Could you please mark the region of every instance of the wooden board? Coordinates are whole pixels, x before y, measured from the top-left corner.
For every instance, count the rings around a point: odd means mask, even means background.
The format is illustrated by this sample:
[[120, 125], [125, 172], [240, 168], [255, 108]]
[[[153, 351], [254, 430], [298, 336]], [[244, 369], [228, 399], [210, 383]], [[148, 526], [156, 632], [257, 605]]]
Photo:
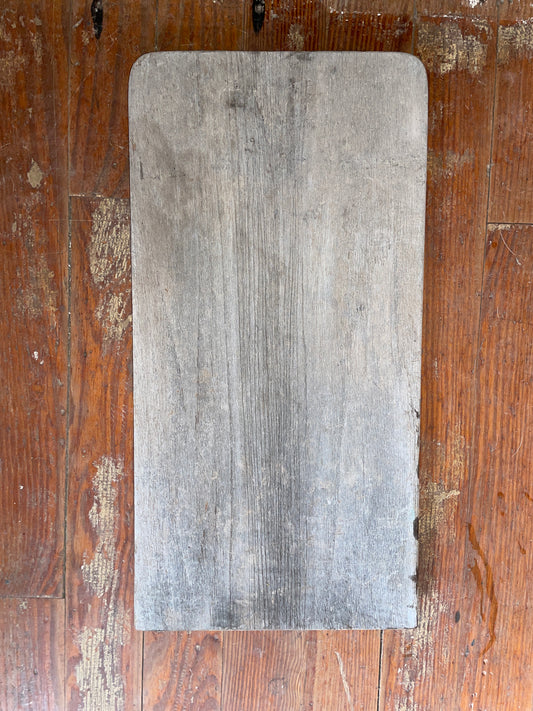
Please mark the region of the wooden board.
[[416, 623], [414, 521], [417, 511], [416, 487], [427, 112], [424, 68], [410, 56], [390, 54], [319, 54], [169, 53], [144, 56], [135, 66], [130, 82], [135, 414], [136, 517], [136, 625], [145, 629], [369, 628], [411, 626]]
[[42, 599], [21, 598], [0, 600], [0, 708], [8, 710], [15, 709], [55, 709], [61, 711], [65, 708], [64, 703], [63, 673], [64, 665], [64, 613], [65, 601], [61, 599]]
[[155, 49], [157, 3], [147, 0], [108, 2], [102, 1], [71, 0], [70, 88], [70, 194], [75, 195], [88, 195], [120, 198], [129, 196], [127, 105], [127, 79], [132, 64], [141, 54]]
[[419, 614], [417, 630], [384, 632], [381, 680], [381, 711], [444, 709], [492, 708], [503, 708], [504, 695], [495, 695], [489, 704], [478, 705], [476, 698], [479, 688], [472, 672], [483, 668], [485, 638], [477, 627], [479, 604], [478, 590], [469, 566], [474, 563], [467, 525], [472, 519], [467, 493], [473, 470], [472, 456], [476, 445], [475, 428], [476, 397], [475, 373], [479, 358], [479, 320], [482, 292], [488, 188], [487, 165], [490, 159], [490, 135], [496, 52], [496, 26], [487, 21], [450, 18], [418, 19], [415, 49], [428, 69], [429, 91], [428, 181], [426, 260], [425, 265], [421, 422], [419, 557], [418, 578]]
[[[529, 7], [529, 19], [500, 25], [498, 29], [498, 44], [491, 172], [489, 218], [491, 222], [533, 223], [533, 185], [530, 169], [533, 159], [533, 147], [530, 139], [533, 128], [533, 21]], [[514, 11], [518, 13], [521, 6], [513, 4]]]
[[328, 709], [334, 704], [338, 711], [377, 709], [379, 679], [380, 647], [380, 634], [374, 631], [342, 631], [225, 632], [222, 658], [223, 676], [221, 708], [249, 711], [296, 709]]
[[478, 441], [468, 488], [469, 515], [466, 527], [469, 545], [467, 578], [470, 594], [465, 596], [472, 604], [470, 634], [477, 648], [469, 658], [470, 670], [468, 684], [480, 708], [497, 708], [506, 711], [527, 708], [533, 698], [533, 608], [529, 603], [533, 580], [533, 481], [531, 475], [533, 444], [530, 425], [533, 379], [533, 297], [531, 287], [533, 267], [533, 225], [488, 226], [480, 332], [479, 366], [477, 379], [478, 405], [476, 432]]
[[143, 710], [161, 710], [169, 708], [189, 709], [195, 711], [202, 709], [220, 709], [222, 678], [222, 633], [196, 632], [153, 632], [145, 634], [143, 657]]
[[133, 430], [131, 301], [130, 296], [129, 201], [114, 199], [71, 198], [71, 288], [71, 395], [72, 401], [69, 446], [69, 485], [67, 511], [66, 589], [67, 601], [66, 653], [67, 657], [66, 706], [73, 711], [118, 708], [141, 709], [142, 636], [133, 629]]
[[0, 596], [63, 596], [66, 414], [67, 406], [67, 308], [68, 232], [67, 165], [67, 36], [61, 21], [68, 13], [64, 2], [39, 5], [24, 0], [0, 4], [0, 98], [3, 118], [0, 122], [0, 562]]
[[499, 6], [504, 4], [505, 0], [501, 3], [497, 0], [416, 0], [416, 10], [419, 16], [424, 17], [430, 16], [441, 17], [448, 17], [458, 19], [463, 17], [482, 18], [489, 18], [495, 21], [497, 18]]
[[277, 0], [265, 4], [265, 13], [262, 28], [258, 33], [253, 30], [254, 3], [244, 4], [245, 14], [241, 44], [238, 49], [259, 50], [320, 51], [327, 50], [410, 51], [412, 46], [412, 0], [394, 0], [388, 4], [387, 14], [373, 12], [363, 6], [373, 4], [359, 0], [346, 0], [324, 3], [310, 3], [305, 0], [296, 0], [290, 3]]

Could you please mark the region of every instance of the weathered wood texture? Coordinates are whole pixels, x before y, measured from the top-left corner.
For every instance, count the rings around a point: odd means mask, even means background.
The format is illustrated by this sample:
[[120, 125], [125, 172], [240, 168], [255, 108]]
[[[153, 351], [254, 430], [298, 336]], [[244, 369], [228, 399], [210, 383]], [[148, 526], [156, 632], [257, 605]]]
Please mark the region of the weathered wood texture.
[[[416, 10], [419, 16], [434, 16], [439, 17], [454, 16], [458, 18], [484, 18], [496, 21], [498, 17], [498, 10], [502, 1], [506, 3], [506, 0], [416, 0]], [[512, 2], [515, 0], [508, 0]]]
[[[486, 575], [482, 557], [473, 549], [468, 528], [473, 516], [468, 491], [473, 474], [476, 391], [473, 378], [479, 351], [478, 337], [488, 189], [487, 167], [490, 157], [490, 135], [496, 48], [496, 27], [488, 22], [447, 19], [422, 19], [417, 28], [416, 51], [429, 71], [428, 187], [422, 373], [419, 551], [419, 626], [414, 632], [384, 632], [381, 709], [389, 711], [433, 708], [468, 709], [475, 700], [474, 694], [478, 692], [472, 669], [482, 662], [489, 637], [490, 615], [479, 621], [480, 592], [470, 568], [476, 561]], [[491, 708], [499, 708], [500, 697], [495, 697]]]
[[177, 633], [159, 632], [147, 632], [145, 636], [143, 678], [143, 709], [150, 711], [164, 711], [171, 708], [187, 709], [191, 711], [214, 711], [220, 708], [222, 677], [222, 632], [181, 632]]
[[63, 26], [65, 7], [60, 3], [38, 6], [24, 1], [3, 3], [0, 12], [0, 99], [3, 111], [0, 126], [0, 383], [0, 596], [62, 595], [63, 589], [63, 540], [66, 419], [67, 273], [67, 205], [66, 124], [67, 73], [66, 32]]
[[130, 101], [134, 315], [136, 530], [136, 622], [144, 629], [376, 628], [415, 625], [416, 547], [412, 525], [418, 509], [416, 483], [427, 122], [426, 77], [421, 63], [403, 54], [174, 53], [144, 57], [131, 76]]
[[67, 519], [67, 708], [88, 711], [104, 709], [140, 709], [141, 695], [142, 636], [133, 628], [133, 521], [131, 328], [129, 228], [129, 206], [126, 200], [71, 198], [72, 269], [71, 324], [71, 418], [69, 444], [69, 485]]
[[150, 0], [90, 3], [84, 0], [72, 0], [70, 78], [70, 190], [72, 195], [91, 195], [109, 197], [129, 197], [127, 98], [128, 75], [133, 62], [142, 54], [155, 49], [156, 17], [157, 4]]
[[253, 32], [252, 3], [246, 3], [244, 24], [240, 49], [255, 50], [281, 50], [300, 51], [335, 50], [412, 51], [412, 13], [406, 9], [406, 3], [400, 1], [385, 14], [373, 14], [369, 11], [364, 12], [359, 3], [347, 2], [311, 3], [301, 1], [290, 3], [276, 2], [269, 8], [268, 3], [262, 30], [258, 33]]
[[530, 20], [533, 16], [533, 2], [530, 0], [504, 0], [500, 3], [498, 16], [500, 21], [504, 23], [517, 20]]
[[139, 3], [105, 3], [102, 14], [91, 13], [91, 3], [73, 0], [72, 13], [72, 38], [70, 95], [71, 193], [121, 197], [129, 196], [127, 165], [127, 79], [131, 65], [143, 53], [154, 50], [308, 49], [337, 49], [410, 50], [412, 30], [412, 0], [399, 0], [385, 5], [383, 13], [373, 14], [374, 4], [332, 2], [327, 6], [312, 6], [307, 2], [284, 3], [276, 1], [267, 10], [263, 30], [257, 34], [253, 31], [251, 4], [234, 0], [222, 3], [163, 0], [156, 4], [144, 0]]
[[6, 711], [17, 711], [21, 709], [52, 709], [60, 711], [64, 708], [64, 688], [63, 684], [64, 656], [64, 600], [30, 599], [21, 598], [8, 600], [0, 600], [0, 708]]
[[379, 636], [372, 632], [224, 632], [223, 668], [232, 671], [223, 675], [221, 708], [230, 711], [251, 711], [295, 709], [305, 710], [334, 708], [340, 711], [349, 711], [375, 709], [377, 704], [379, 665]]
[[[382, 688], [381, 699], [388, 698], [387, 707], [396, 711], [428, 711], [459, 708], [502, 709], [530, 709], [532, 704], [529, 631], [531, 624], [527, 595], [531, 582], [531, 518], [527, 513], [533, 494], [530, 485], [531, 438], [525, 430], [531, 399], [528, 393], [528, 335], [524, 325], [531, 322], [528, 297], [530, 290], [527, 275], [531, 240], [530, 227], [515, 235], [513, 228], [496, 228], [490, 240], [498, 242], [498, 247], [488, 247], [485, 284], [490, 300], [483, 305], [483, 344], [478, 385], [479, 401], [482, 406], [475, 432], [480, 444], [489, 443], [493, 450], [472, 454], [475, 470], [472, 499], [475, 503], [476, 518], [470, 519], [466, 511], [460, 514], [460, 522], [451, 516], [449, 527], [444, 521], [455, 505], [462, 506], [463, 495], [457, 496], [452, 492], [466, 489], [469, 477], [464, 458], [470, 455], [460, 437], [455, 440], [457, 456], [451, 454], [453, 445], [447, 438], [444, 442], [445, 460], [441, 455], [443, 441], [424, 445], [422, 471], [426, 485], [423, 490], [421, 530], [430, 525], [439, 546], [436, 551], [446, 556], [435, 573], [443, 577], [437, 595], [423, 603], [422, 627], [405, 648], [398, 646], [393, 668], [388, 666], [388, 634], [385, 635], [385, 663], [382, 678], [392, 675], [402, 678], [402, 684], [388, 684], [389, 692]], [[441, 109], [445, 113], [438, 122], [442, 143], [435, 138], [433, 144], [438, 168], [441, 155], [444, 167], [431, 178], [431, 192], [436, 196], [428, 216], [428, 246], [434, 245], [434, 255], [426, 272], [436, 276], [438, 283], [432, 288], [425, 324], [425, 341], [433, 346], [426, 359], [425, 374], [434, 352], [437, 357], [437, 368], [429, 379], [425, 376], [429, 389], [423, 397], [428, 404], [433, 396], [446, 404], [448, 387], [454, 403], [449, 428], [453, 434], [453, 422], [473, 407], [472, 379], [469, 384], [462, 356], [472, 363], [472, 329], [470, 325], [478, 304], [469, 299], [472, 270], [464, 267], [472, 244], [467, 240], [463, 248], [457, 236], [462, 233], [474, 209], [477, 222], [487, 183], [481, 180], [487, 153], [486, 141], [489, 124], [486, 117], [492, 99], [488, 93], [482, 102], [478, 94], [487, 89], [494, 78], [490, 68], [495, 56], [491, 45], [478, 80], [465, 80], [464, 59], [468, 54], [480, 56], [480, 43], [470, 40], [457, 46], [457, 40], [450, 43], [458, 49], [457, 61], [442, 62], [443, 80], [432, 74], [431, 85], [438, 79], [440, 90], [431, 92], [431, 108], [434, 126]], [[52, 225], [57, 223], [47, 221], [52, 209], [65, 216], [65, 172], [60, 169], [48, 170], [49, 165], [64, 165], [64, 154], [67, 144], [64, 124], [67, 102], [62, 99], [67, 71], [66, 54], [61, 34], [66, 38], [68, 32], [69, 10], [53, 3], [22, 2], [2, 4], [0, 30], [2, 76], [0, 82], [5, 120], [0, 123], [1, 199], [2, 249], [6, 249], [13, 222], [12, 216], [18, 210], [26, 222], [31, 218], [38, 238], [35, 242], [51, 266], [63, 250], [65, 232], [52, 232]], [[151, 41], [138, 44], [139, 33], [156, 33], [150, 19], [141, 27], [136, 13], [139, 4], [121, 1], [108, 5], [104, 0], [106, 16], [100, 41], [104, 54], [99, 60], [99, 77], [105, 64], [107, 76], [116, 75], [104, 82], [93, 82], [91, 72], [97, 63], [95, 53], [91, 63], [76, 65], [84, 51], [88, 55], [97, 49], [83, 47], [83, 41], [93, 42], [93, 27], [88, 20], [91, 2], [75, 4], [73, 26], [85, 16], [84, 23], [72, 29], [76, 57], [72, 57], [72, 82], [71, 127], [82, 105], [78, 97], [85, 81], [92, 85], [85, 95], [84, 120], [98, 127], [96, 138], [82, 148], [72, 143], [79, 159], [76, 168], [76, 191], [93, 191], [95, 176], [99, 176], [99, 191], [104, 193], [105, 174], [113, 160], [105, 159], [109, 149], [122, 158], [126, 152], [127, 124], [119, 115], [110, 121], [110, 106], [115, 112], [124, 111], [127, 74], [124, 70], [124, 58], [135, 45], [139, 54], [150, 47]], [[280, 50], [287, 47], [290, 33], [296, 49], [301, 45], [300, 36], [304, 38], [304, 47], [322, 49], [397, 49], [411, 51], [411, 8], [398, 8], [388, 4], [370, 6], [367, 14], [356, 12], [349, 2], [329, 2], [329, 11], [312, 21], [307, 2], [300, 0], [290, 3], [276, 1], [266, 4], [272, 14], [258, 36], [252, 32], [250, 15], [240, 29], [239, 48], [266, 47]], [[61, 601], [35, 600], [2, 601], [0, 653], [8, 670], [0, 669], [0, 688], [10, 690], [11, 697], [0, 696], [0, 708], [17, 708], [15, 690], [30, 689], [36, 708], [62, 708], [62, 662]], [[529, 103], [529, 63], [520, 61], [519, 52], [514, 59], [499, 63], [496, 82], [499, 99], [497, 104], [493, 163], [501, 163], [505, 170], [493, 166], [493, 179], [505, 173], [506, 185], [512, 186], [510, 191], [502, 189], [501, 195], [493, 190], [493, 204], [488, 205], [491, 219], [508, 221], [513, 213], [518, 215], [517, 204], [522, 207], [520, 219], [533, 211], [531, 193], [526, 189], [530, 167], [520, 156], [527, 154], [528, 116], [522, 108]], [[317, 645], [332, 638], [332, 652], [325, 656], [326, 673], [315, 672], [311, 662], [306, 672], [315, 678], [315, 709], [349, 708], [340, 674], [335, 681], [337, 659], [334, 649], [341, 655], [352, 698], [359, 700], [362, 692], [357, 670], [365, 666], [374, 670], [363, 678], [368, 702], [362, 708], [376, 709], [376, 665], [379, 661], [379, 633], [317, 633]], [[159, 49], [178, 49], [182, 43], [191, 42], [191, 48], [235, 49], [235, 30], [230, 21], [226, 27], [228, 2], [214, 3], [210, 0], [165, 2], [158, 0]], [[25, 524], [27, 546], [18, 548], [31, 553], [32, 564], [19, 576], [17, 586], [3, 589], [1, 594], [61, 594], [61, 585], [56, 585], [60, 567], [55, 567], [51, 577], [48, 572], [49, 546], [56, 550], [55, 525], [50, 528], [46, 521], [57, 520], [56, 515], [35, 507]], [[25, 412], [25, 389], [29, 381], [22, 350], [15, 347], [14, 343], [37, 340], [42, 343], [50, 316], [29, 318], [24, 329], [3, 312], [2, 351], [2, 374], [17, 412]], [[237, 648], [249, 649], [248, 634], [233, 635], [231, 653], [225, 654], [222, 678], [225, 690], [240, 687], [239, 698], [246, 697], [242, 707], [253, 706], [255, 696], [263, 691], [272, 677], [258, 673], [255, 658], [251, 661]], [[157, 634], [157, 646], [151, 643], [152, 635], [146, 635], [144, 692], [145, 700], [158, 698], [160, 684], [167, 687], [167, 696], [161, 695], [159, 708], [187, 709], [190, 697], [173, 690], [170, 672], [157, 673], [157, 661], [149, 662], [152, 653], [162, 660], [164, 645], [176, 646], [176, 634]], [[497, 603], [497, 613], [493, 628], [497, 638], [485, 657], [474, 654], [483, 648], [477, 643], [456, 655], [456, 647], [448, 644], [450, 630], [455, 640], [456, 627], [474, 622], [472, 629], [477, 640], [479, 628], [475, 618], [494, 621], [494, 598]], [[24, 461], [36, 474], [35, 482], [55, 489], [57, 481], [37, 475], [37, 468], [43, 464], [41, 459], [22, 458], [19, 444], [16, 453], [10, 442], [29, 442], [25, 434], [25, 420], [12, 419], [7, 423], [11, 428], [6, 451], [15, 452], [10, 461]], [[505, 0], [499, 7], [500, 19], [508, 25], [517, 20], [528, 20], [532, 17], [530, 0]], [[464, 35], [467, 28], [459, 17], [470, 11], [459, 0], [452, 5], [417, 4], [418, 13], [440, 11], [459, 15], [443, 21], [459, 24]], [[102, 675], [94, 672], [86, 677], [84, 707], [100, 710]], [[88, 383], [84, 393], [85, 407], [105, 425], [105, 409], [101, 405], [102, 390]], [[456, 164], [452, 153], [463, 153], [461, 146], [466, 131], [467, 141], [481, 156], [475, 172]], [[207, 651], [201, 653], [201, 666], [195, 665], [196, 656], [187, 655], [182, 663], [179, 648], [166, 668], [194, 669], [194, 675], [206, 663]], [[282, 655], [279, 645], [288, 645], [276, 635], [264, 635], [262, 639], [263, 661], [267, 655]], [[43, 284], [33, 271], [31, 295], [22, 302], [43, 304]], [[124, 671], [124, 685], [126, 700], [140, 696], [140, 682]], [[105, 657], [107, 668], [114, 670], [111, 677], [120, 678], [123, 659], [121, 653]], [[40, 187], [33, 189], [26, 175], [32, 167], [33, 158], [44, 174]], [[12, 282], [17, 268], [3, 250], [2, 255], [2, 278]], [[29, 273], [29, 265], [39, 264], [38, 252], [20, 251], [22, 273]], [[32, 39], [41, 36], [44, 64], [34, 63]], [[219, 673], [221, 648], [216, 645], [209, 650], [210, 667]], [[12, 308], [14, 293], [2, 284], [2, 303], [6, 311]], [[501, 235], [525, 267], [525, 271], [502, 251]], [[460, 554], [466, 544], [468, 561], [461, 572], [454, 562], [455, 555]], [[111, 35], [106, 35], [106, 22], [115, 12], [120, 13], [121, 23], [112, 28]], [[44, 410], [45, 397], [33, 395], [31, 417], [36, 417], [37, 408]], [[464, 594], [472, 595], [473, 612], [455, 605]], [[294, 672], [295, 664], [289, 655], [287, 662], [291, 680], [298, 684], [303, 671]], [[55, 609], [55, 633], [41, 614], [44, 609]], [[22, 624], [15, 609], [26, 602], [30, 617]], [[0, 548], [5, 552], [24, 542], [13, 531], [7, 550], [1, 543]], [[11, 509], [2, 501], [0, 511], [2, 532], [6, 529], [5, 517]], [[465, 592], [457, 592], [457, 581], [462, 575], [469, 581]], [[106, 708], [128, 708], [117, 696]], [[8, 655], [17, 648], [18, 660], [25, 658], [24, 669]], [[459, 529], [461, 535], [446, 549], [438, 542], [451, 540]], [[463, 471], [461, 487], [455, 485], [453, 471]], [[37, 195], [40, 206], [35, 210], [32, 202], [25, 204], [29, 195]], [[427, 535], [422, 532], [422, 561], [426, 559]], [[238, 708], [226, 692], [224, 696], [225, 708]], [[57, 285], [58, 303], [65, 304], [64, 288]], [[7, 465], [4, 459], [1, 478], [3, 486], [7, 486]], [[487, 2], [472, 8], [475, 13], [484, 12], [491, 4]], [[467, 521], [473, 524], [473, 537], [466, 536], [464, 529]], [[76, 304], [80, 315], [86, 314], [83, 296]], [[435, 619], [435, 614], [441, 618], [439, 625], [429, 627], [424, 620]], [[45, 451], [43, 434], [55, 414], [45, 427], [39, 427], [42, 451]], [[437, 463], [434, 489], [428, 472]], [[285, 708], [278, 693], [271, 707]], [[48, 196], [52, 190], [55, 198], [40, 202], [42, 189]], [[462, 635], [467, 646], [475, 639], [463, 630]], [[48, 268], [56, 274], [64, 273], [66, 259], [57, 269]], [[422, 430], [430, 407], [427, 403], [422, 413]], [[299, 665], [305, 665], [309, 657], [298, 652]], [[476, 253], [469, 257], [478, 264], [479, 243], [476, 239]], [[438, 481], [441, 471], [447, 476], [442, 489]], [[61, 474], [60, 459], [57, 468], [51, 468], [50, 475]], [[442, 368], [441, 350], [451, 367]], [[25, 669], [31, 669], [33, 676], [24, 683]], [[491, 637], [486, 630], [481, 643], [486, 646]], [[93, 505], [89, 503], [83, 507], [86, 519]], [[117, 177], [109, 180], [110, 191], [117, 185]], [[31, 174], [33, 182], [38, 182], [38, 172], [35, 168]], [[434, 392], [431, 377], [438, 378], [438, 388]], [[297, 633], [293, 633], [292, 648], [297, 649]], [[520, 443], [519, 432], [526, 432], [521, 447], [516, 451]], [[59, 379], [65, 384], [64, 369], [61, 365]], [[244, 1], [241, 12], [249, 13], [249, 5]], [[505, 146], [499, 145], [502, 136], [509, 136]], [[284, 669], [279, 676], [287, 681], [289, 675]], [[22, 560], [24, 555], [16, 553], [11, 560]], [[366, 634], [373, 640], [371, 646], [365, 645]], [[133, 477], [130, 467], [125, 469], [125, 477]], [[465, 685], [464, 700], [457, 690]], [[476, 288], [480, 287], [477, 271], [474, 276]], [[409, 655], [413, 655], [422, 661], [418, 666]], [[124, 175], [125, 166], [123, 162], [117, 174]], [[124, 584], [131, 594], [131, 578]], [[442, 262], [442, 270], [436, 271], [435, 262]], [[8, 438], [7, 430], [2, 423], [2, 436]], [[58, 441], [65, 436], [57, 426]], [[94, 330], [95, 344], [102, 333]], [[451, 695], [446, 692], [447, 683], [454, 689]], [[435, 49], [434, 54], [443, 58], [442, 50]], [[80, 528], [90, 529], [90, 522], [86, 521]], [[36, 691], [49, 683], [49, 691]], [[441, 435], [445, 427], [432, 428]], [[31, 22], [32, 18], [42, 21], [42, 26]], [[523, 146], [518, 153], [513, 150], [516, 144]], [[83, 169], [90, 178], [84, 184]], [[39, 42], [37, 38], [35, 53], [39, 56]], [[45, 113], [36, 111], [39, 106], [46, 107]], [[448, 298], [451, 303], [449, 316], [446, 306]], [[129, 645], [125, 645], [124, 654], [130, 654]], [[456, 381], [456, 370], [461, 382], [459, 387]], [[524, 382], [516, 381], [525, 372]], [[13, 685], [2, 686], [10, 678]], [[296, 698], [288, 690], [286, 698]], [[169, 7], [165, 20], [162, 10]], [[467, 294], [463, 303], [460, 298], [461, 293]], [[472, 672], [479, 682], [472, 683]], [[112, 557], [113, 562], [120, 561], [120, 556]], [[429, 578], [421, 574], [422, 584]], [[479, 592], [477, 580], [480, 584], [484, 595]], [[43, 240], [48, 240], [49, 247], [45, 248]], [[15, 294], [23, 291], [16, 285]], [[92, 208], [85, 213], [88, 220]], [[500, 283], [494, 286], [495, 275]], [[78, 604], [74, 596], [73, 609]], [[394, 14], [398, 9], [403, 17]], [[442, 304], [435, 312], [435, 304]], [[473, 34], [469, 29], [466, 38]]]
[[247, 3], [240, 0], [225, 0], [219, 3], [207, 2], [184, 3], [180, 0], [159, 0], [157, 7], [157, 28], [156, 47], [158, 51], [175, 50], [232, 50], [241, 49], [244, 14]]
[[531, 166], [533, 162], [533, 150], [531, 138], [533, 131], [533, 19], [529, 19], [511, 24], [504, 24], [499, 27], [498, 38], [497, 72], [493, 135], [493, 151], [491, 163], [491, 196], [488, 219], [493, 222], [533, 222], [533, 179], [531, 173]]
[[156, 711], [172, 708], [189, 709], [217, 709], [247, 711], [269, 709], [328, 709], [333, 702], [339, 711], [349, 711], [375, 709], [377, 705], [380, 635], [371, 631], [287, 632], [235, 632], [215, 633], [197, 632], [189, 633], [145, 632], [143, 685], [144, 693], [144, 708]]
[[[158, 2], [158, 27], [157, 46], [159, 50], [200, 49], [310, 49], [311, 45], [317, 49], [393, 51], [411, 51], [413, 29], [411, 8], [401, 4], [396, 8], [390, 3], [381, 9], [388, 14], [373, 14], [374, 6], [364, 14], [359, 2], [356, 9], [352, 3], [329, 3], [328, 11], [322, 12], [315, 6], [315, 19], [311, 22], [308, 3], [296, 1], [289, 5], [277, 1], [272, 3], [261, 32], [256, 35], [252, 30], [251, 3], [237, 3], [237, 8], [245, 12], [243, 28], [236, 38], [235, 29], [240, 23], [228, 14], [228, 3], [207, 5], [195, 2], [193, 6], [174, 0], [164, 3]], [[181, 687], [174, 687], [173, 678], [180, 678], [181, 661], [180, 644], [176, 633], [147, 633], [144, 652], [145, 662], [143, 684], [145, 700], [154, 705], [157, 698], [161, 709], [174, 703], [188, 708]], [[316, 632], [317, 646], [334, 650], [350, 649], [344, 663], [349, 684], [354, 670], [369, 670], [356, 678], [354, 695], [365, 709], [374, 709], [377, 690], [375, 671], [379, 662], [379, 632], [350, 632]], [[336, 656], [331, 666], [332, 653], [319, 655], [314, 680], [315, 708], [327, 708], [334, 703], [342, 707], [346, 691], [338, 686], [342, 681], [335, 666]], [[247, 634], [232, 637], [232, 656], [226, 655], [224, 661], [224, 678], [231, 680], [236, 672], [240, 675], [238, 683], [248, 690], [252, 700], [256, 691], [246, 673], [247, 665], [242, 663], [235, 669], [231, 661], [243, 658], [236, 648], [239, 643], [247, 648]], [[279, 654], [278, 644], [283, 641], [284, 645], [292, 632], [283, 636], [282, 641], [275, 635], [262, 636], [264, 656]], [[163, 657], [172, 665], [165, 685], [165, 673], [155, 674]], [[230, 696], [226, 693], [224, 701], [225, 708], [232, 708]], [[287, 690], [287, 675], [283, 671], [283, 676]], [[226, 689], [236, 686], [233, 682], [226, 685]], [[305, 658], [300, 657], [300, 664], [305, 664]], [[212, 660], [217, 669], [219, 661]]]
[[312, 692], [312, 709], [326, 709], [334, 705], [340, 711], [360, 711], [377, 708], [379, 687], [380, 647], [380, 634], [369, 631], [322, 631], [312, 633], [316, 638], [316, 661], [314, 666], [305, 671], [310, 674], [314, 674]]

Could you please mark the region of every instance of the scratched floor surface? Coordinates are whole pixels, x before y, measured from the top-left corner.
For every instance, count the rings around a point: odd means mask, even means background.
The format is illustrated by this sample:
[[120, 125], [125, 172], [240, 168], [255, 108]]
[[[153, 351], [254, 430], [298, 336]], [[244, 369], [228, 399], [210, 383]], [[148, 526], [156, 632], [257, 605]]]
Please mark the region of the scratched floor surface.
[[[82, 1], [6, 0], [0, 10], [0, 92], [4, 116], [0, 124], [0, 366], [0, 709], [130, 710], [135, 709], [441, 711], [518, 711], [533, 708], [533, 610], [527, 598], [533, 583], [533, 436], [529, 425], [533, 379], [533, 297], [533, 191], [529, 173], [533, 127], [533, 25], [530, 0], [485, 0], [383, 0], [379, 6], [369, 0], [274, 1], [263, 4], [237, 0]], [[429, 140], [422, 378], [418, 595], [420, 624], [416, 630], [398, 632], [138, 633], [133, 628], [132, 411], [127, 112], [127, 80], [130, 66], [143, 52], [174, 49], [388, 50], [415, 53], [427, 67], [429, 83]]]

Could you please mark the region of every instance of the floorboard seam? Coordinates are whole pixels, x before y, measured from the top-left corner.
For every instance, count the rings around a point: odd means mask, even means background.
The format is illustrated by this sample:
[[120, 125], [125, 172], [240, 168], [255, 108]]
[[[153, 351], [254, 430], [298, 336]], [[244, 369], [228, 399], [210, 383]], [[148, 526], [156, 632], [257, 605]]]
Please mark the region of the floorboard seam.
[[141, 671], [140, 694], [140, 703], [139, 705], [140, 711], [143, 711], [144, 707], [144, 664], [145, 656], [144, 652], [145, 648], [145, 634], [144, 630], [141, 634]]
[[66, 385], [67, 389], [66, 402], [65, 462], [64, 509], [64, 546], [63, 569], [63, 586], [64, 598], [67, 599], [67, 553], [68, 507], [70, 456], [70, 430], [71, 400], [71, 300], [72, 275], [71, 262], [72, 262], [71, 217], [71, 198], [67, 197], [68, 211], [67, 240], [67, 370]]
[[381, 686], [382, 674], [383, 652], [383, 637], [384, 633], [382, 629], [380, 632], [379, 664], [378, 676], [377, 693], [377, 704], [376, 711], [380, 711], [381, 701]]

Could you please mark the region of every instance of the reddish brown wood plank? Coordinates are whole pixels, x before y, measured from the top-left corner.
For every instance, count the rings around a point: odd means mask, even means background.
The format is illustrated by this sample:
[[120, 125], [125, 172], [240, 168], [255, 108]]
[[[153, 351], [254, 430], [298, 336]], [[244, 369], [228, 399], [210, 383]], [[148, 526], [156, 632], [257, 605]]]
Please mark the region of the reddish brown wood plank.
[[127, 91], [130, 67], [141, 54], [155, 49], [156, 4], [150, 0], [90, 3], [83, 0], [73, 0], [71, 27], [70, 127], [70, 192], [75, 195], [94, 195], [108, 197], [127, 197], [129, 193], [128, 154]]
[[487, 18], [496, 21], [498, 16], [499, 0], [416, 0], [417, 13], [421, 16], [453, 16], [465, 18]]
[[67, 249], [68, 239], [66, 178], [67, 62], [66, 31], [63, 24], [68, 18], [67, 6], [61, 3], [34, 3], [22, 0], [3, 3], [0, 12], [0, 98], [3, 118], [0, 122], [0, 345], [1, 384], [0, 389], [0, 596], [34, 595], [60, 596], [63, 591], [64, 486], [66, 425], [67, 275]]
[[68, 657], [67, 708], [81, 710], [117, 708], [140, 709], [141, 693], [142, 636], [133, 629], [133, 510], [131, 332], [129, 225], [129, 201], [108, 199], [96, 200], [72, 198], [71, 208], [72, 262], [71, 333], [71, 419], [69, 443], [70, 473], [67, 522], [67, 653]]
[[220, 702], [222, 667], [222, 633], [196, 632], [169, 633], [165, 632], [145, 632], [143, 687], [143, 710], [164, 711], [168, 709], [186, 709], [192, 711], [214, 711], [220, 709]]
[[329, 11], [327, 39], [323, 48], [328, 50], [369, 51], [412, 52], [413, 34], [413, 19], [412, 14], [408, 13], [387, 14], [357, 13], [350, 15], [341, 9], [334, 12]]
[[316, 659], [312, 697], [312, 709], [326, 709], [334, 707], [337, 711], [364, 711], [377, 709], [378, 686], [380, 659], [380, 635], [370, 631], [332, 632], [321, 631], [316, 633]]
[[533, 16], [533, 2], [530, 0], [503, 0], [500, 2], [499, 13], [499, 20], [505, 22], [512, 22], [516, 20], [530, 20]]
[[531, 138], [533, 129], [533, 18], [519, 23], [500, 25], [498, 33], [498, 65], [497, 72], [489, 218], [493, 222], [533, 222], [533, 179], [531, 172], [533, 149]]
[[224, 636], [223, 659], [222, 708], [226, 711], [274, 711], [286, 709], [311, 709], [316, 659], [316, 634], [311, 632], [279, 632], [226, 632]]
[[214, 2], [210, 0], [191, 1], [173, 0], [159, 0], [157, 14], [157, 50], [239, 50], [243, 24], [243, 16], [245, 4], [240, 0], [224, 0], [224, 2]]
[[471, 621], [470, 634], [480, 652], [469, 656], [468, 679], [476, 708], [512, 711], [531, 708], [533, 699], [533, 608], [528, 602], [533, 583], [533, 480], [530, 473], [533, 450], [530, 421], [533, 402], [533, 301], [531, 286], [533, 267], [533, 226], [506, 226], [490, 228], [487, 241], [478, 378], [479, 404], [476, 450], [470, 477], [467, 562], [469, 583], [473, 588], [471, 600], [465, 601]]
[[0, 708], [9, 711], [21, 709], [52, 709], [60, 711], [64, 708], [64, 691], [63, 684], [64, 662], [64, 600], [36, 599], [0, 600]]
[[412, 48], [412, 3], [401, 0], [388, 6], [386, 12], [377, 14], [370, 9], [365, 11], [365, 3], [346, 2], [314, 3], [301, 2], [287, 3], [277, 1], [267, 6], [263, 27], [257, 34], [253, 31], [252, 8], [251, 2], [246, 5], [241, 45], [241, 49], [262, 50], [288, 50], [292, 51], [341, 50], [403, 51], [410, 52]]
[[334, 708], [340, 711], [376, 709], [379, 668], [379, 632], [313, 632], [224, 632], [222, 703], [223, 711], [259, 711], [281, 709], [319, 709]]
[[419, 624], [415, 631], [388, 631], [384, 633], [381, 697], [381, 710], [468, 709], [476, 690], [469, 675], [473, 664], [481, 657], [485, 642], [470, 631], [477, 622], [477, 612], [468, 601], [476, 599], [477, 587], [469, 567], [473, 563], [467, 524], [471, 519], [468, 497], [474, 427], [475, 398], [474, 371], [476, 364], [488, 186], [487, 169], [489, 159], [496, 44], [496, 26], [485, 22], [446, 18], [420, 20], [415, 49], [429, 71], [429, 149], [423, 358], [422, 377], [420, 481]]

